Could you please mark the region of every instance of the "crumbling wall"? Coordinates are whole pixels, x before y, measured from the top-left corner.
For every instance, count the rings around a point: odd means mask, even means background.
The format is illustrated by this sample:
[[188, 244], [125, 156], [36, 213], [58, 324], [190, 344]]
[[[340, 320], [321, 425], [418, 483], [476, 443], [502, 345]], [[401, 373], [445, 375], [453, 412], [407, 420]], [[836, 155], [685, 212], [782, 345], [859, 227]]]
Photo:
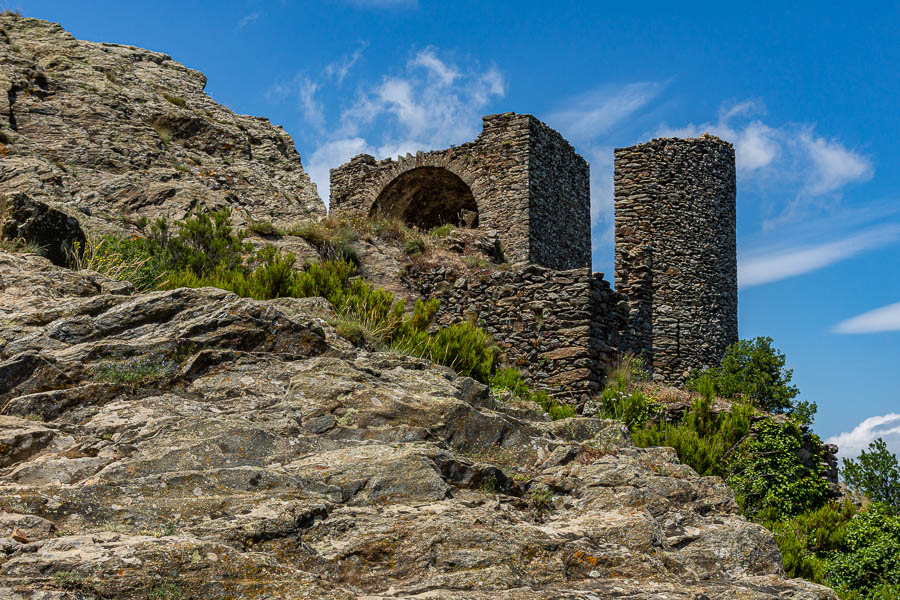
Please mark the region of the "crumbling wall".
[[[483, 132], [473, 141], [447, 149], [407, 155], [398, 159], [375, 160], [371, 155], [360, 155], [331, 171], [330, 212], [336, 216], [351, 217], [394, 216], [380, 201], [391, 184], [418, 169], [441, 169], [452, 175], [469, 188], [476, 204], [478, 227], [498, 230], [506, 258], [511, 262], [529, 262], [560, 269], [588, 267], [590, 263], [589, 169], [587, 164], [559, 134], [532, 116], [504, 113], [483, 117]], [[455, 211], [445, 216], [449, 223], [458, 224]]]
[[472, 318], [489, 333], [506, 355], [506, 362], [520, 369], [530, 385], [577, 405], [601, 388], [607, 369], [615, 360], [621, 331], [625, 325], [627, 306], [600, 273], [591, 274], [588, 269], [554, 270], [532, 264], [506, 269], [488, 268], [461, 273], [447, 267], [423, 271], [411, 270], [406, 276], [410, 284], [415, 285], [424, 296], [438, 298], [442, 304], [435, 321], [442, 326]]
[[531, 261], [552, 268], [565, 269], [591, 265], [590, 196], [590, 171], [588, 163], [580, 158], [569, 143], [558, 133], [537, 119], [532, 119], [530, 123], [531, 154], [529, 158], [530, 228]]
[[627, 296], [630, 310], [628, 331], [623, 340], [623, 350], [637, 353], [643, 357], [655, 380], [674, 385], [681, 384], [690, 370], [718, 364], [727, 346], [737, 340], [736, 193], [734, 153], [732, 145], [713, 136], [706, 135], [696, 139], [659, 139], [615, 151], [615, 289]]

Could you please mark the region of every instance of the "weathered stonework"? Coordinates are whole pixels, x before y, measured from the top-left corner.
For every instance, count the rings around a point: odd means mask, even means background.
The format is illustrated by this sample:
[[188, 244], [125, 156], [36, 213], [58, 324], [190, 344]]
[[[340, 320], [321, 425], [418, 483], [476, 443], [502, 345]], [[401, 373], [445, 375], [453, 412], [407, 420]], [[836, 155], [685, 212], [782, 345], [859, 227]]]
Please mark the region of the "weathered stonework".
[[483, 117], [483, 131], [474, 141], [449, 149], [378, 161], [364, 154], [331, 171], [331, 214], [346, 217], [390, 216], [427, 229], [446, 223], [497, 232], [507, 260], [518, 266], [473, 280], [443, 269], [415, 274], [420, 292], [442, 299], [440, 322], [448, 323], [474, 314], [534, 385], [562, 395], [564, 389], [576, 398], [596, 390], [617, 353], [638, 353], [657, 382], [679, 386], [690, 370], [718, 364], [727, 346], [737, 340], [737, 302], [734, 151], [732, 145], [707, 134], [697, 139], [660, 139], [615, 151], [616, 295], [599, 274], [590, 275], [589, 166], [559, 134], [532, 116], [507, 113]]
[[588, 269], [554, 270], [531, 264], [503, 270], [486, 270], [461, 274], [446, 268], [410, 272], [406, 277], [425, 295], [442, 301], [436, 321], [443, 326], [473, 318], [489, 333], [506, 355], [506, 362], [519, 368], [530, 385], [577, 405], [601, 388], [607, 368], [616, 360], [619, 335], [627, 317], [627, 306], [620, 295], [613, 291], [601, 273], [591, 274]]
[[570, 269], [590, 266], [590, 221], [589, 166], [561, 135], [530, 115], [504, 113], [483, 117], [483, 131], [474, 141], [447, 149], [377, 161], [371, 155], [359, 155], [331, 172], [330, 210], [332, 215], [348, 217], [395, 216], [424, 229], [446, 223], [497, 229], [507, 259], [513, 262], [528, 262], [556, 269]]
[[629, 327], [623, 341], [623, 350], [641, 354], [656, 380], [671, 384], [682, 383], [689, 370], [718, 364], [727, 346], [738, 339], [737, 315], [736, 218], [735, 198], [736, 194], [734, 151], [732, 145], [713, 136], [706, 135], [696, 139], [656, 139], [640, 145], [615, 150], [615, 274], [616, 290], [626, 295], [630, 306]]

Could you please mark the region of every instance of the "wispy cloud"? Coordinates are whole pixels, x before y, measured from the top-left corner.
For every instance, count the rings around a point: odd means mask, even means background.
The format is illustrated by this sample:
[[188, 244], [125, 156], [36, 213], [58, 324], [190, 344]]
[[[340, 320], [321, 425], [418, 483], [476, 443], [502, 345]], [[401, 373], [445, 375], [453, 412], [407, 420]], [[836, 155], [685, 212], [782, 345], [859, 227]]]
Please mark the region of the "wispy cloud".
[[889, 224], [870, 228], [836, 241], [813, 245], [793, 246], [752, 250], [747, 253], [742, 252], [738, 263], [738, 281], [740, 287], [745, 288], [781, 280], [817, 270], [877, 248], [900, 241], [900, 224]]
[[871, 417], [864, 420], [852, 430], [826, 439], [826, 443], [839, 445], [839, 455], [843, 458], [857, 458], [862, 450], [866, 450], [870, 442], [879, 437], [884, 440], [889, 450], [896, 454], [900, 454], [900, 414], [890, 413], [884, 415]]
[[849, 184], [869, 180], [875, 171], [870, 158], [855, 150], [846, 147], [840, 141], [823, 137], [817, 134], [813, 124], [786, 124], [777, 126], [766, 123], [758, 117], [766, 112], [761, 100], [749, 100], [721, 107], [717, 121], [672, 128], [665, 124], [657, 130], [661, 136], [696, 137], [706, 131], [734, 143], [739, 178], [765, 188], [778, 188], [789, 193], [788, 198], [775, 216], [763, 223], [768, 228], [785, 223], [799, 221], [822, 209], [836, 205], [840, 199], [842, 189]]
[[272, 100], [283, 100], [285, 90], [297, 96], [304, 119], [318, 131], [320, 135], [314, 151], [306, 162], [307, 169], [326, 203], [330, 192], [329, 171], [359, 153], [370, 153], [380, 158], [422, 150], [440, 148], [470, 140], [480, 131], [480, 116], [491, 102], [506, 95], [506, 81], [501, 71], [493, 65], [483, 68], [477, 65], [464, 64], [443, 55], [439, 48], [429, 47], [415, 51], [402, 67], [372, 82], [359, 84], [351, 104], [330, 118], [317, 96], [328, 84], [339, 85], [366, 46], [361, 46], [354, 54], [325, 67], [319, 80], [300, 75], [293, 84], [273, 86], [268, 95]]
[[592, 242], [596, 248], [611, 244], [613, 239], [613, 145], [603, 141], [614, 130], [650, 104], [666, 86], [662, 82], [635, 82], [618, 86], [606, 85], [575, 96], [563, 102], [560, 107], [546, 116], [546, 121], [563, 135], [577, 144], [579, 150], [591, 165], [591, 226], [602, 228], [594, 234]]
[[323, 112], [323, 108], [316, 99], [315, 95], [319, 88], [319, 84], [307, 77], [301, 76], [299, 79], [299, 94], [300, 106], [306, 121], [319, 130], [323, 129], [325, 125], [325, 118]]
[[369, 43], [364, 41], [350, 54], [345, 56], [340, 59], [326, 65], [324, 71], [327, 77], [335, 81], [337, 85], [340, 85], [362, 56]]
[[315, 183], [322, 199], [327, 205], [329, 200], [330, 180], [330, 169], [336, 167], [359, 154], [373, 154], [375, 150], [362, 137], [355, 137], [324, 142], [311, 154], [306, 162], [305, 169]]
[[237, 25], [237, 29], [243, 29], [250, 24], [256, 21], [261, 17], [261, 13], [258, 11], [254, 11], [241, 18]]
[[854, 334], [875, 333], [891, 331], [900, 331], [900, 302], [898, 302], [869, 311], [844, 321], [833, 327], [833, 332], [844, 334]]
[[576, 96], [565, 102], [561, 108], [547, 116], [547, 121], [567, 137], [574, 140], [593, 140], [599, 136], [608, 133], [612, 128], [643, 108], [657, 96], [665, 88], [663, 84], [652, 82], [638, 82], [619, 86], [604, 86]]

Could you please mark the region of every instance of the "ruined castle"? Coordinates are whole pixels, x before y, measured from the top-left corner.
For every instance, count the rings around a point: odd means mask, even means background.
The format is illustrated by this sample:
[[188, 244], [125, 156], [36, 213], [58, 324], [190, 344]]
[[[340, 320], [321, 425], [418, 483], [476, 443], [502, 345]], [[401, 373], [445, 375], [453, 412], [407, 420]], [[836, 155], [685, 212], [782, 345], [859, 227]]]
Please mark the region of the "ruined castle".
[[379, 161], [364, 154], [331, 171], [330, 209], [335, 216], [391, 216], [425, 229], [445, 223], [496, 231], [511, 268], [462, 273], [442, 268], [415, 273], [415, 284], [424, 295], [441, 299], [439, 322], [445, 324], [473, 317], [494, 337], [509, 361], [520, 368], [532, 384], [575, 403], [599, 389], [611, 364], [624, 352], [641, 356], [657, 382], [679, 385], [691, 369], [718, 364], [727, 346], [737, 340], [736, 199], [734, 150], [731, 144], [709, 135], [691, 139], [659, 139], [615, 151], [615, 291], [600, 273], [591, 273], [589, 165], [561, 135], [531, 115], [507, 113], [483, 117], [483, 132], [473, 141], [447, 149]]

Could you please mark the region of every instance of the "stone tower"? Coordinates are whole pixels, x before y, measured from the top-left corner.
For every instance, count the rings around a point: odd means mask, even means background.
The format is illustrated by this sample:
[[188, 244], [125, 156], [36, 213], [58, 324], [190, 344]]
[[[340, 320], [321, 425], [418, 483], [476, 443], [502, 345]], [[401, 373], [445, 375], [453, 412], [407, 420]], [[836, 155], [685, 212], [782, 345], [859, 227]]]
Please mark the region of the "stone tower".
[[615, 149], [615, 289], [627, 295], [630, 312], [630, 326], [624, 337], [623, 349], [642, 356], [655, 381], [671, 384], [681, 384], [690, 369], [717, 365], [727, 346], [738, 339], [737, 314], [736, 211], [735, 158], [733, 146], [713, 136], [705, 135], [695, 139], [657, 139], [631, 147]]
[[504, 113], [482, 117], [483, 132], [473, 141], [445, 149], [377, 161], [370, 155], [358, 155], [349, 162], [331, 170], [330, 210], [332, 215], [344, 217], [396, 217], [424, 230], [446, 223], [497, 230], [506, 258], [511, 262], [528, 262], [555, 269], [583, 268], [591, 266], [589, 165], [560, 134], [531, 115]]

